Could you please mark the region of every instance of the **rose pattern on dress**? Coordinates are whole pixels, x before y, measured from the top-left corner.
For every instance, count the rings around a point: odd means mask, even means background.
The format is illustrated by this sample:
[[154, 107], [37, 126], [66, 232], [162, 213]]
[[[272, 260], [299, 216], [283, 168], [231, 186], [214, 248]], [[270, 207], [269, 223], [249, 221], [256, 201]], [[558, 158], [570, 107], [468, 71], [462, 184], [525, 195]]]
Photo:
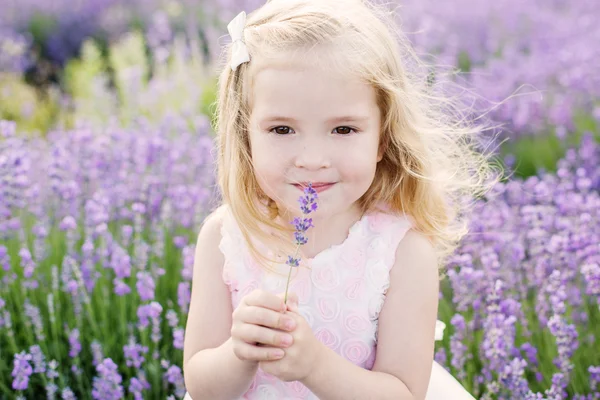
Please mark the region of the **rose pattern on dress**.
[[313, 265], [311, 272], [311, 280], [314, 286], [315, 287], [325, 292], [329, 292], [337, 288], [340, 284], [340, 273], [333, 263], [326, 263], [328, 264]]
[[351, 300], [355, 300], [364, 298], [365, 294], [365, 286], [364, 279], [361, 277], [355, 278], [349, 282], [344, 291], [344, 295], [347, 299]]
[[261, 286], [264, 290], [274, 293], [279, 293], [285, 291], [285, 284], [287, 279], [287, 275], [285, 276], [281, 275], [277, 272], [265, 271], [265, 273], [263, 274]]
[[309, 271], [305, 269], [300, 269], [297, 276], [292, 278], [290, 285], [290, 291], [295, 292], [298, 296], [299, 301], [299, 305], [304, 305], [308, 304], [311, 299], [312, 289], [312, 284], [310, 280]]
[[334, 297], [330, 296], [322, 296], [317, 298], [316, 303], [320, 318], [324, 321], [329, 322], [334, 320], [338, 318], [340, 311], [340, 304], [339, 300]]
[[288, 382], [288, 388], [289, 386], [297, 398], [303, 399], [312, 394], [312, 392], [304, 385], [300, 382], [298, 381]]
[[364, 333], [370, 330], [373, 326], [372, 322], [360, 313], [351, 311], [346, 313], [343, 319], [344, 325], [344, 329], [352, 334], [356, 334], [356, 335]]
[[365, 363], [371, 354], [373, 348], [371, 344], [367, 344], [364, 340], [351, 338], [343, 342], [340, 349], [340, 353], [342, 356], [356, 365], [361, 366]]
[[358, 246], [350, 248], [347, 252], [343, 252], [340, 258], [342, 268], [361, 274], [364, 271], [366, 262], [366, 254], [365, 250]]
[[340, 345], [341, 341], [340, 337], [337, 333], [330, 329], [326, 327], [318, 327], [314, 332], [315, 337], [322, 343], [326, 346], [332, 350], [337, 351]]
[[255, 390], [253, 394], [252, 399], [261, 400], [279, 400], [283, 398], [283, 393], [279, 390], [278, 385], [266, 384], [260, 384]]

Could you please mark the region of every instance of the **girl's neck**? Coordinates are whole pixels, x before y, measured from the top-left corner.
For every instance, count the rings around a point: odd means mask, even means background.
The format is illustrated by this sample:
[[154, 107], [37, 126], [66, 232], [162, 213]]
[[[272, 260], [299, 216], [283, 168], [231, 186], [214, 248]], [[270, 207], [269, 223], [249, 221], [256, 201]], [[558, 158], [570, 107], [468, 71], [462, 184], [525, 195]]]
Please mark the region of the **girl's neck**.
[[313, 258], [320, 253], [333, 246], [338, 245], [344, 242], [348, 236], [350, 228], [358, 221], [360, 220], [363, 215], [358, 205], [354, 205], [345, 211], [327, 215], [323, 215], [319, 213], [309, 215], [313, 220], [313, 226], [307, 232], [308, 242], [300, 248], [303, 258]]

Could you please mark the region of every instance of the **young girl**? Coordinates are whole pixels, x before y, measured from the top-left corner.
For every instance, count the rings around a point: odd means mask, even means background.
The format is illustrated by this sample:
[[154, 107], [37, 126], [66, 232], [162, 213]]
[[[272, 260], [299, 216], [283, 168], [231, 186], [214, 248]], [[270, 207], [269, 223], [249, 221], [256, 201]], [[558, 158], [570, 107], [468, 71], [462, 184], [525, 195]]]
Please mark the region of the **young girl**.
[[[197, 241], [191, 302], [185, 336], [184, 367], [187, 399], [472, 399], [471, 395], [433, 359], [435, 339], [440, 339], [436, 326], [439, 286], [438, 266], [465, 232], [463, 216], [471, 196], [482, 188], [488, 165], [469, 139], [481, 129], [452, 119], [452, 102], [435, 95], [431, 81], [416, 74], [420, 65], [405, 37], [392, 35], [392, 23], [385, 13], [360, 0], [271, 0], [247, 18], [243, 12], [228, 25], [233, 40], [219, 83], [217, 131], [218, 147], [218, 178], [224, 204], [205, 220]], [[292, 218], [301, 215], [297, 199], [310, 182], [318, 194], [318, 209], [312, 215], [314, 227], [307, 231], [308, 241], [300, 250], [301, 264], [294, 268], [287, 303], [283, 301], [288, 273], [287, 256], [294, 254]]]

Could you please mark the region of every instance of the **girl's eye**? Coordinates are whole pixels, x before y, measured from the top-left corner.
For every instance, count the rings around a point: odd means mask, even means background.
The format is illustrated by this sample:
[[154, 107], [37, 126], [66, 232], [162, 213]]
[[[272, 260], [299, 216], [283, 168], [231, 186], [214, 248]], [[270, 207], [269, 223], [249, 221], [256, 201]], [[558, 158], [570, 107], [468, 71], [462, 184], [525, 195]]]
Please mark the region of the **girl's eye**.
[[279, 126], [274, 128], [269, 132], [272, 132], [278, 135], [286, 135], [291, 133], [292, 132], [293, 132], [291, 128], [286, 126]]
[[334, 129], [335, 132], [341, 135], [347, 135], [352, 133], [355, 132], [355, 129], [349, 127], [343, 126], [342, 126]]

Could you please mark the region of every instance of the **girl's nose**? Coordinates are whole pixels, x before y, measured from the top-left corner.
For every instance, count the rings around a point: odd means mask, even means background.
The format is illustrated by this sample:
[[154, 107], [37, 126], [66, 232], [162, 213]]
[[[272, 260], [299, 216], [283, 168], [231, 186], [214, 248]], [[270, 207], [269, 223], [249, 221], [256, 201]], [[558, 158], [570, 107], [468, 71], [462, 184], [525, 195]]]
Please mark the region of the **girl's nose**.
[[302, 168], [312, 170], [316, 170], [324, 168], [328, 168], [332, 165], [328, 154], [327, 145], [321, 141], [315, 140], [306, 140], [301, 145], [301, 147], [298, 151], [295, 161], [295, 166], [298, 168]]

